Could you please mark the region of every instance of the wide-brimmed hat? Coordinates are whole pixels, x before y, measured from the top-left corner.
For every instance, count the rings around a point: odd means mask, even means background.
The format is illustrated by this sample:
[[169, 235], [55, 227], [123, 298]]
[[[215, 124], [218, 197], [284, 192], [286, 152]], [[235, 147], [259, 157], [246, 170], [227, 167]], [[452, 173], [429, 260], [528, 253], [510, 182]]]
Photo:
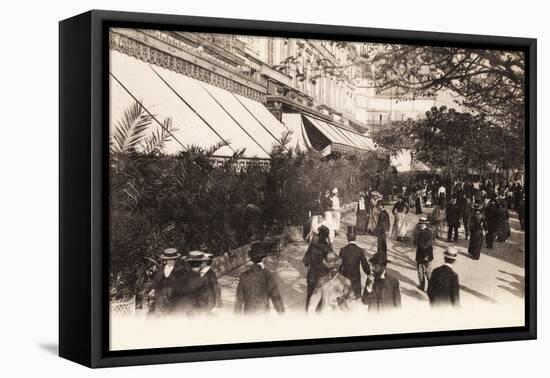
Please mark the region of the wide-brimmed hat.
[[165, 260], [172, 260], [179, 259], [181, 256], [180, 252], [179, 254], [176, 248], [168, 248], [163, 251], [164, 252], [160, 255], [160, 259]]
[[197, 261], [205, 261], [210, 259], [204, 255], [206, 255], [205, 253], [201, 251], [196, 250], [194, 251], [190, 251], [184, 258], [185, 261], [190, 261], [188, 262]]
[[429, 221], [427, 217], [423, 216], [419, 218], [419, 222], [417, 223], [422, 224], [429, 224]]
[[450, 246], [448, 246], [444, 253], [444, 257], [450, 259], [456, 260], [458, 254], [456, 249], [454, 247]]
[[386, 264], [389, 262], [385, 253], [377, 252], [369, 259], [369, 262], [372, 264], [377, 264], [381, 265]]
[[333, 252], [329, 252], [323, 261], [323, 263], [326, 267], [330, 269], [337, 268], [342, 264], [342, 259], [337, 255]]
[[256, 242], [252, 244], [251, 249], [252, 250], [249, 250], [248, 254], [251, 258], [254, 257], [266, 257], [269, 253], [269, 251], [267, 247], [269, 243], [260, 242]]

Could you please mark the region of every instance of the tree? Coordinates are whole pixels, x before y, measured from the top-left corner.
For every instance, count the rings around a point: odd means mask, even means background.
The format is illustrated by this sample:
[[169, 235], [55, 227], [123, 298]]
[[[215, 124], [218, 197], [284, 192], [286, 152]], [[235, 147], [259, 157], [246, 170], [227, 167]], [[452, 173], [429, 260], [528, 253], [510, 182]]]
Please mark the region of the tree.
[[458, 111], [444, 107], [435, 107], [428, 111], [425, 118], [414, 121], [396, 122], [391, 127], [379, 131], [373, 134], [373, 139], [377, 145], [385, 149], [389, 154], [394, 156], [401, 150], [412, 150], [416, 159], [428, 165], [434, 171], [438, 169], [447, 174], [450, 179], [467, 176], [470, 172], [475, 171], [483, 175], [488, 175], [492, 169], [500, 168], [504, 170], [522, 167], [522, 157], [517, 153], [519, 141], [510, 130], [494, 125], [486, 119], [484, 115]]

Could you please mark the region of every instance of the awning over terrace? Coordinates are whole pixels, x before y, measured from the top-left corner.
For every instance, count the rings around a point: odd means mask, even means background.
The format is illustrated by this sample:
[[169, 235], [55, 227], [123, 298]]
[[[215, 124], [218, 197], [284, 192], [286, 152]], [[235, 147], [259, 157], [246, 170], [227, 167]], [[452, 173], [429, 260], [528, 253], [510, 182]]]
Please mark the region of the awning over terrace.
[[293, 142], [302, 149], [313, 149], [318, 151], [325, 155], [335, 152], [344, 152], [358, 153], [376, 150], [371, 139], [362, 134], [345, 128], [336, 124], [309, 115], [295, 114], [283, 114], [283, 122], [293, 133]]
[[111, 50], [110, 55], [110, 131], [114, 129], [119, 121], [123, 119], [126, 111], [134, 102], [139, 101], [143, 106], [155, 119], [147, 133], [154, 133], [161, 130], [163, 121], [170, 117], [173, 125], [177, 130], [173, 133], [173, 138], [165, 146], [166, 153], [175, 154], [192, 145], [208, 148], [224, 140], [230, 145], [220, 148], [214, 155], [223, 157], [230, 156], [236, 151], [245, 149], [244, 157], [251, 158], [269, 159], [272, 147], [279, 144], [279, 139], [288, 129], [272, 115], [263, 104], [250, 99], [166, 69]]

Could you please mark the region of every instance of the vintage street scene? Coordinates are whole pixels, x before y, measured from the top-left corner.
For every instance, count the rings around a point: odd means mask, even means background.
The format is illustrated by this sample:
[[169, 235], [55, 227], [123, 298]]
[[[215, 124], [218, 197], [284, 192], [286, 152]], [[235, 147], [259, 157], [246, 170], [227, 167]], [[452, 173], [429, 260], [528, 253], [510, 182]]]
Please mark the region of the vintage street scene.
[[109, 237], [110, 349], [115, 350], [475, 329], [523, 326], [525, 321], [525, 239], [530, 225], [526, 222], [525, 119], [525, 59], [523, 52], [345, 41], [113, 28], [109, 40], [110, 143], [109, 176], [110, 198]]

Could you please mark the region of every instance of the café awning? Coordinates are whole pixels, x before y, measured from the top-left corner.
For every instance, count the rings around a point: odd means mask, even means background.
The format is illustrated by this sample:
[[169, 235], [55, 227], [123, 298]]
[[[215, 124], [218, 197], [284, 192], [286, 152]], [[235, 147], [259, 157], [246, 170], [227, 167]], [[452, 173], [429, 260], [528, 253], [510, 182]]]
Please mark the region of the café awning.
[[263, 104], [212, 85], [194, 79], [162, 67], [150, 64], [111, 49], [110, 56], [110, 131], [124, 116], [125, 112], [135, 101], [139, 101], [147, 111], [154, 115], [155, 119], [147, 133], [153, 133], [160, 129], [164, 119], [171, 118], [173, 126], [177, 129], [173, 134], [173, 138], [165, 145], [165, 153], [176, 154], [192, 145], [208, 148], [222, 141], [228, 142], [228, 146], [220, 148], [214, 155], [224, 157], [230, 156], [237, 151], [245, 149], [244, 157], [251, 158], [269, 159], [272, 147], [280, 144], [279, 140], [288, 129], [272, 115]]
[[[308, 148], [312, 148], [318, 151], [324, 151], [329, 153], [336, 152], [343, 152], [360, 153], [369, 151], [373, 151], [376, 149], [371, 139], [364, 135], [328, 121], [305, 114], [301, 115], [292, 115], [293, 119], [292, 123], [284, 121], [292, 116], [283, 114], [283, 120], [287, 126], [293, 130], [294, 134], [306, 136], [302, 139], [308, 140]], [[297, 117], [300, 117], [298, 122]]]

